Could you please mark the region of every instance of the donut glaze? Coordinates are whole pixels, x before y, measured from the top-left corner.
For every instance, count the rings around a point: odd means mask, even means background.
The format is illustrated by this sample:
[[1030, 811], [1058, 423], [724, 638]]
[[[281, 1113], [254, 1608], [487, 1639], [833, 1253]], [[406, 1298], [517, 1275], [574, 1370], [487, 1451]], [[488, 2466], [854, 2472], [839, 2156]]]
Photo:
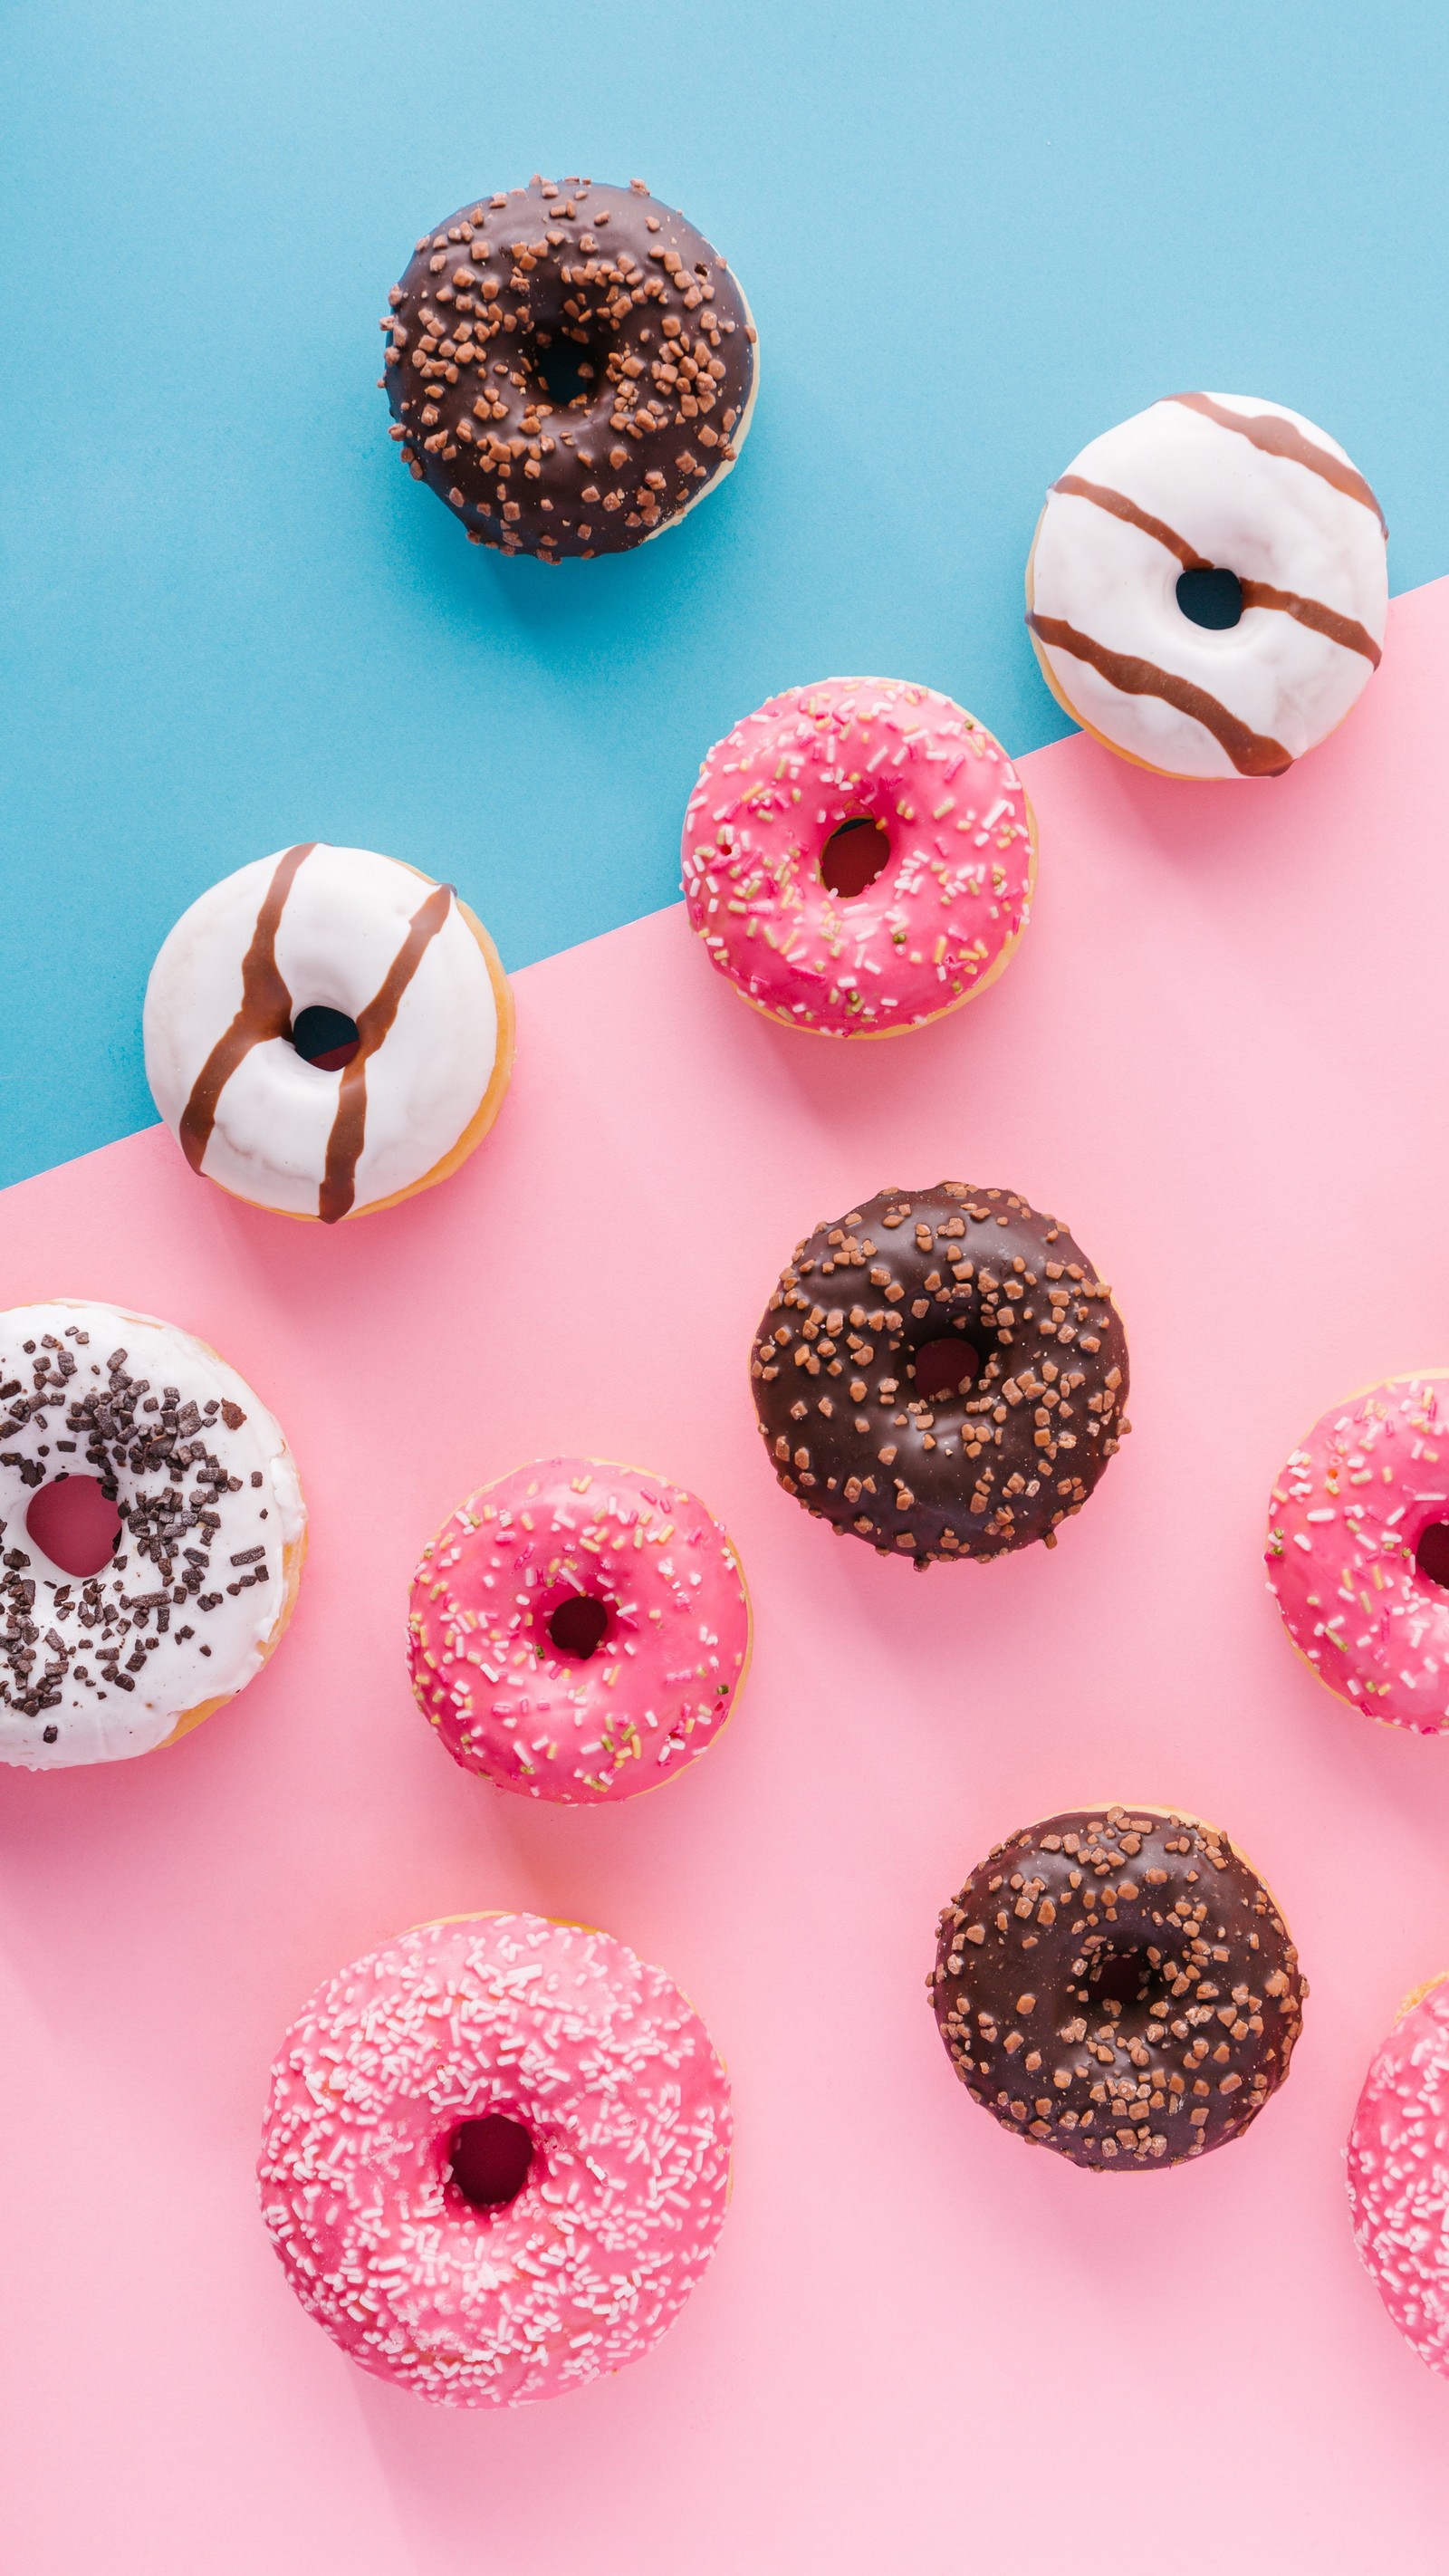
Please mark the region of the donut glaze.
[[[391, 1204], [457, 1169], [495, 1120], [512, 1070], [513, 1014], [509, 988], [489, 935], [453, 890], [378, 852], [308, 843], [253, 863], [208, 889], [182, 916], [162, 946], [148, 982], [144, 1014], [145, 1061], [153, 1097], [194, 1169], [255, 1204], [329, 1224]], [[294, 1019], [317, 1005], [342, 1014], [358, 1028], [357, 1048], [345, 1064], [309, 1062], [292, 1041]]]
[[[260, 1669], [278, 1642], [294, 1605], [305, 1547], [306, 1516], [295, 1468], [279, 1426], [245, 1382], [207, 1346], [173, 1325], [82, 1300], [55, 1300], [0, 1315], [0, 1761], [30, 1769], [58, 1768], [135, 1756], [179, 1738], [239, 1691]], [[116, 1503], [118, 1550], [96, 1575], [78, 1579], [50, 1560], [27, 1529], [27, 1511], [40, 1488], [63, 1476], [93, 1477]]]
[[[474, 1915], [413, 1929], [344, 1969], [316, 1992], [285, 2038], [273, 2068], [259, 2167], [261, 2211], [292, 2288], [304, 2307], [362, 2368], [431, 2401], [452, 2406], [515, 2405], [566, 2392], [644, 2355], [674, 2320], [709, 2263], [726, 2213], [732, 2128], [727, 2079], [703, 2025], [669, 1978], [606, 1934], [525, 1914]], [[455, 2179], [459, 2127], [500, 2115], [524, 2130], [532, 2148], [524, 2187], [506, 2206], [471, 2206]]]
[[1095, 2170], [1130, 2171], [1187, 2161], [1240, 2136], [1287, 2074], [1307, 1992], [1293, 1945], [1268, 1889], [1223, 1833], [1192, 1818], [1145, 1808], [1115, 1806], [1057, 1814], [998, 1845], [941, 1914], [935, 1972], [928, 1982], [940, 2034], [957, 2074], [976, 2100], [1012, 2132]]
[[[775, 696], [710, 751], [687, 809], [681, 853], [688, 916], [716, 968], [756, 1007], [785, 1024], [833, 1037], [883, 1036], [921, 1025], [973, 998], [1000, 974], [1027, 923], [1035, 873], [1035, 827], [1019, 777], [998, 743], [970, 716], [937, 691], [888, 679], [832, 679]], [[842, 825], [874, 823], [890, 842], [888, 864], [855, 895], [832, 893], [821, 867], [827, 844]]]
[[738, 1559], [726, 1534], [702, 1503], [684, 1489], [630, 1468], [574, 1457], [529, 1465], [468, 1497], [427, 1547], [414, 1580], [409, 1621], [409, 1663], [418, 1702], [456, 1761], [511, 1791], [560, 1803], [595, 1803], [629, 1797], [675, 1776], [708, 1747], [730, 1714], [750, 1656], [750, 1613]]
[[530, 185], [465, 207], [419, 241], [381, 325], [388, 338], [384, 379], [403, 460], [465, 524], [470, 541], [552, 562], [626, 550], [673, 525], [730, 471], [748, 430], [758, 382], [756, 334], [747, 304], [724, 260], [682, 216], [650, 197], [641, 181], [622, 189], [571, 178], [561, 187], [536, 177]]
[[[1375, 496], [1341, 447], [1297, 412], [1256, 398], [1190, 392], [1169, 397], [1090, 442], [1052, 488], [1038, 524], [1027, 572], [1028, 626], [1048, 684], [1068, 713], [1109, 748], [1170, 776], [1220, 778], [1276, 776], [1326, 737], [1349, 713], [1379, 662], [1387, 618], [1386, 530]], [[1179, 602], [1178, 583], [1212, 568], [1236, 576], [1242, 594], [1238, 622], [1215, 629], [1193, 622]]]
[[1394, 2325], [1426, 2364], [1449, 2378], [1449, 1986], [1442, 1976], [1403, 2004], [1394, 2027], [1373, 2058], [1355, 2114], [1346, 2156], [1354, 2238], [1361, 2259]]
[[1326, 1413], [1292, 1454], [1273, 1489], [1266, 1555], [1269, 1582], [1292, 1643], [1334, 1693], [1384, 1722], [1429, 1735], [1449, 1729], [1449, 1591], [1425, 1569], [1427, 1561], [1449, 1576], [1449, 1552], [1437, 1559], [1434, 1533], [1449, 1521], [1449, 1373], [1429, 1373], [1381, 1382]]
[[[1011, 1192], [948, 1182], [928, 1190], [884, 1192], [802, 1241], [771, 1298], [752, 1347], [751, 1375], [759, 1426], [780, 1483], [810, 1511], [885, 1553], [909, 1554], [918, 1565], [969, 1558], [986, 1561], [1041, 1539], [1052, 1546], [1058, 1524], [1081, 1508], [1127, 1431], [1128, 1362], [1125, 1335], [1110, 1294], [1065, 1227]], [[943, 1361], [954, 1366], [960, 1344], [960, 1375], [949, 1393], [922, 1393]]]

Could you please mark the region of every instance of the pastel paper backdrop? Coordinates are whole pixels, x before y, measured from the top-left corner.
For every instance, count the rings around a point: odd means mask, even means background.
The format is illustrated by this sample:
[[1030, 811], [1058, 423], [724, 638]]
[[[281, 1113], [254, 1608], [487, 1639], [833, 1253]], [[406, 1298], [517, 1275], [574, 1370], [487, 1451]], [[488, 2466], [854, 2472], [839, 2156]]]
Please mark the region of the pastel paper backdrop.
[[[919, 678], [959, 698], [1018, 754], [1063, 732], [1023, 630], [1022, 567], [1044, 488], [1089, 437], [1165, 392], [1196, 384], [1275, 396], [1324, 424], [1369, 475], [1386, 507], [1396, 588], [1449, 571], [1446, 133], [1449, 19], [1441, 0], [1110, 1], [736, 0], [703, 12], [670, 0], [472, 2], [439, 15], [386, 0], [33, 0], [0, 13], [0, 222], [14, 294], [9, 399], [0, 411], [0, 739], [0, 1182], [148, 1124], [138, 1005], [152, 957], [182, 907], [219, 875], [298, 838], [377, 847], [458, 882], [516, 968], [674, 899], [682, 809], [704, 749], [771, 692], [840, 670]], [[550, 571], [481, 554], [398, 464], [377, 384], [386, 293], [418, 231], [483, 188], [581, 167], [594, 178], [641, 175], [735, 261], [761, 326], [761, 402], [738, 472], [683, 528], [629, 558]]]
[[[948, 2576], [1032, 2560], [1103, 2576], [1151, 2559], [1263, 2576], [1346, 2576], [1442, 2563], [1447, 2391], [1395, 2336], [1352, 2252], [1341, 2153], [1367, 2059], [1406, 1989], [1449, 1961], [1449, 1744], [1381, 1733], [1326, 1694], [1287, 1648], [1259, 1562], [1269, 1483], [1300, 1431], [1341, 1391], [1449, 1353], [1449, 1094], [1443, 1082], [1449, 583], [1396, 603], [1383, 669], [1344, 732], [1284, 780], [1240, 788], [1160, 782], [1075, 738], [1024, 762], [1042, 833], [1038, 915], [1001, 983], [963, 1014], [891, 1045], [839, 1048], [774, 1029], [738, 1005], [671, 908], [521, 975], [517, 1082], [494, 1136], [458, 1179], [396, 1211], [325, 1233], [250, 1211], [196, 1180], [156, 1129], [13, 1190], [0, 1202], [0, 1302], [69, 1290], [157, 1309], [216, 1342], [280, 1414], [313, 1507], [313, 1551], [293, 1631], [258, 1684], [176, 1750], [94, 1773], [0, 1776], [0, 2207], [5, 2213], [0, 2561], [26, 2576], [410, 2576], [434, 2566], [533, 2576]], [[252, 2173], [270, 2053], [304, 1996], [342, 1960], [425, 1916], [514, 1904], [606, 1925], [680, 1980], [733, 2070], [738, 2142], [734, 2200], [715, 2266], [678, 2327], [645, 2363], [564, 2402], [494, 2419], [437, 2413], [358, 2374], [294, 2305], [255, 2213]], [[1064, 1216], [1115, 1286], [1133, 1348], [1133, 1436], [1055, 1552], [919, 1575], [828, 1534], [776, 1488], [755, 1431], [745, 1369], [752, 1325], [799, 1232], [874, 1188], [950, 1176], [1013, 1186]], [[1313, 1985], [1290, 2083], [1241, 2144], [1165, 2175], [1088, 2177], [998, 2131], [951, 2075], [925, 1999], [936, 1908], [996, 1837], [1054, 1807], [1109, 1797], [1182, 1805], [1225, 1826], [1275, 1885]], [[401, 1651], [408, 1578], [422, 1540], [478, 1480], [564, 1447], [641, 1461], [695, 1487], [739, 1543], [758, 1621], [751, 1681], [718, 1745], [660, 1794], [600, 1813], [547, 1812], [492, 1792], [451, 1765], [412, 1705]]]

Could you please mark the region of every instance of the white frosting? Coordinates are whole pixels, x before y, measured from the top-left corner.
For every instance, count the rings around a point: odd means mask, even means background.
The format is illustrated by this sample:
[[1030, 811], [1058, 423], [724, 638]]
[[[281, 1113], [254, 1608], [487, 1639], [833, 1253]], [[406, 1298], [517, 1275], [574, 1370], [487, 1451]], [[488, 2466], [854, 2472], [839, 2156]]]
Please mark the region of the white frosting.
[[[287, 1550], [303, 1537], [306, 1515], [296, 1472], [281, 1429], [245, 1382], [207, 1346], [176, 1327], [101, 1304], [58, 1299], [0, 1313], [0, 1606], [0, 1761], [33, 1769], [64, 1767], [143, 1754], [166, 1740], [183, 1712], [238, 1691], [261, 1667], [284, 1612]], [[113, 1477], [123, 1532], [116, 1556], [93, 1578], [69, 1576], [47, 1558], [26, 1530], [27, 1511], [41, 1485], [65, 1475]], [[142, 1428], [170, 1450], [138, 1452]], [[212, 1469], [225, 1471], [226, 1484], [214, 1491]]]
[[[1374, 659], [1281, 607], [1247, 604], [1236, 627], [1214, 631], [1197, 626], [1179, 608], [1175, 588], [1185, 565], [1171, 546], [1089, 497], [1053, 488], [1039, 523], [1028, 581], [1033, 637], [1047, 670], [1075, 714], [1109, 744], [1154, 767], [1184, 776], [1232, 778], [1246, 773], [1208, 726], [1159, 694], [1127, 692], [1080, 655], [1041, 634], [1037, 619], [1059, 620], [1113, 653], [1136, 658], [1202, 690], [1242, 724], [1295, 759], [1323, 739], [1348, 713], [1371, 675]], [[1068, 469], [1068, 475], [1120, 495], [1179, 536], [1205, 562], [1327, 610], [1381, 647], [1387, 616], [1386, 540], [1376, 508], [1296, 457], [1267, 452], [1252, 437], [1189, 406], [1201, 400], [1244, 420], [1286, 423], [1328, 464], [1359, 480], [1344, 450], [1300, 414], [1263, 399], [1218, 395], [1163, 400], [1089, 443]]]
[[[456, 901], [423, 951], [386, 1038], [366, 1066], [366, 1133], [356, 1172], [356, 1211], [412, 1187], [459, 1142], [488, 1091], [500, 1050], [499, 1013], [486, 958]], [[370, 851], [317, 845], [302, 862], [287, 893], [276, 935], [275, 960], [296, 1014], [311, 1006], [327, 1006], [356, 1020], [378, 993], [434, 883], [396, 860]], [[244, 960], [282, 852], [237, 871], [204, 893], [178, 921], [159, 952], [148, 984], [143, 1022], [147, 1076], [162, 1117], [177, 1135], [197, 1078], [241, 1006]], [[315, 1216], [343, 1074], [308, 1063], [282, 1035], [253, 1044], [224, 1085], [201, 1169], [247, 1200], [296, 1215]]]

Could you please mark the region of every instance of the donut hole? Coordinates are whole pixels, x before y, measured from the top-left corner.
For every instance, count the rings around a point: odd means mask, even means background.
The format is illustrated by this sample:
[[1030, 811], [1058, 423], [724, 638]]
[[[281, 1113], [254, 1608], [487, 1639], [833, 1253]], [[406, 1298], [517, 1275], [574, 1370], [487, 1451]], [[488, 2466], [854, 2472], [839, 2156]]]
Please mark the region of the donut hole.
[[1449, 1521], [1430, 1522], [1421, 1533], [1415, 1549], [1415, 1562], [1418, 1573], [1424, 1580], [1441, 1588], [1449, 1589]]
[[1167, 2008], [1171, 1975], [1160, 1956], [1155, 1960], [1145, 1948], [1102, 1950], [1090, 1961], [1084, 1981], [1077, 1987], [1077, 1996], [1088, 2017], [1120, 2022], [1127, 2030], [1138, 2030]]
[[327, 1071], [342, 1069], [356, 1055], [360, 1041], [357, 1024], [350, 1016], [329, 1006], [310, 1005], [294, 1015], [290, 1033], [291, 1044], [300, 1057], [319, 1069]]
[[556, 408], [585, 409], [593, 401], [600, 374], [607, 364], [607, 352], [588, 339], [587, 335], [566, 330], [558, 336], [540, 332], [535, 335], [529, 353], [531, 372], [538, 388]]
[[570, 1594], [558, 1603], [546, 1621], [548, 1639], [557, 1652], [572, 1660], [587, 1661], [595, 1654], [609, 1633], [613, 1622], [610, 1605], [598, 1597], [586, 1594]]
[[449, 2135], [443, 2152], [445, 2179], [472, 2210], [493, 2211], [509, 2206], [521, 2193], [530, 2175], [534, 2153], [533, 2140], [524, 2125], [504, 2113], [492, 2113], [462, 2121]]
[[827, 890], [842, 900], [856, 899], [881, 877], [891, 858], [891, 844], [886, 828], [872, 817], [848, 818], [829, 835], [820, 856], [820, 875]]
[[1242, 617], [1242, 587], [1238, 576], [1224, 567], [1192, 567], [1181, 574], [1176, 585], [1177, 602], [1185, 618], [1201, 628], [1214, 631], [1232, 629]]
[[913, 1378], [917, 1395], [927, 1404], [938, 1405], [966, 1392], [979, 1374], [985, 1356], [974, 1340], [961, 1331], [931, 1340], [917, 1348], [907, 1371]]
[[41, 1487], [32, 1498], [26, 1514], [26, 1532], [41, 1553], [68, 1576], [83, 1579], [99, 1573], [111, 1560], [122, 1535], [115, 1492], [93, 1476], [63, 1476]]

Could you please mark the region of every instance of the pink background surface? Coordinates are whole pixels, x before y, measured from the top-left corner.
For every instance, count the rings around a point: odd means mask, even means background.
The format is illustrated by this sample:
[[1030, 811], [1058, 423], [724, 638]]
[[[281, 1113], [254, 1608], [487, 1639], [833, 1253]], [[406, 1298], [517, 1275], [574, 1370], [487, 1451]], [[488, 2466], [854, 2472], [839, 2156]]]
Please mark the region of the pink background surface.
[[[1449, 1745], [1381, 1733], [1323, 1692], [1287, 1649], [1258, 1562], [1268, 1484], [1293, 1440], [1334, 1397], [1385, 1373], [1449, 1361], [1449, 1089], [1443, 1073], [1449, 583], [1396, 602], [1384, 668], [1345, 731], [1283, 782], [1195, 788], [1151, 779], [1076, 738], [1024, 762], [1043, 841], [1038, 916], [1002, 982], [963, 1015], [893, 1044], [842, 1048], [792, 1037], [741, 1009], [670, 911], [520, 976], [518, 1077], [496, 1133], [460, 1178], [395, 1212], [326, 1234], [247, 1210], [194, 1181], [159, 1129], [9, 1192], [0, 1226], [0, 1303], [64, 1291], [139, 1304], [213, 1339], [284, 1421], [313, 1507], [313, 1554], [293, 1629], [260, 1682], [177, 1750], [91, 1773], [0, 1777], [3, 2560], [20, 2575], [403, 2576], [437, 2565], [553, 2576], [738, 2576], [745, 2569], [938, 2576], [1024, 2554], [1110, 2576], [1159, 2539], [1187, 2564], [1331, 2574], [1442, 2557], [1449, 2394], [1395, 2337], [1351, 2250], [1340, 2154], [1366, 2061], [1405, 1989], [1449, 1960]], [[255, 2215], [252, 2170], [271, 2048], [311, 1986], [348, 1957], [421, 1917], [510, 1904], [599, 1922], [673, 1973], [703, 2012], [736, 2080], [736, 2194], [717, 2261], [679, 2327], [641, 2366], [570, 2399], [499, 2418], [445, 2414], [366, 2380], [295, 2307]], [[1132, 1346], [1134, 1437], [1055, 1553], [921, 1575], [832, 1537], [775, 1488], [755, 1432], [745, 1373], [750, 1329], [797, 1234], [873, 1189], [949, 1177], [1015, 1187], [1063, 1216], [1115, 1286]], [[1188, 1807], [1226, 1826], [1275, 1884], [1314, 1987], [1290, 2084], [1243, 2143], [1185, 2171], [1092, 2178], [997, 2131], [953, 2079], [924, 1998], [937, 1907], [995, 1838], [1053, 1808], [1107, 1796]], [[678, 1783], [612, 1812], [537, 1811], [457, 1771], [413, 1709], [401, 1649], [408, 1578], [421, 1543], [471, 1483], [564, 1447], [636, 1460], [698, 1488], [740, 1545], [758, 1620], [753, 1677], [720, 1743]]]

